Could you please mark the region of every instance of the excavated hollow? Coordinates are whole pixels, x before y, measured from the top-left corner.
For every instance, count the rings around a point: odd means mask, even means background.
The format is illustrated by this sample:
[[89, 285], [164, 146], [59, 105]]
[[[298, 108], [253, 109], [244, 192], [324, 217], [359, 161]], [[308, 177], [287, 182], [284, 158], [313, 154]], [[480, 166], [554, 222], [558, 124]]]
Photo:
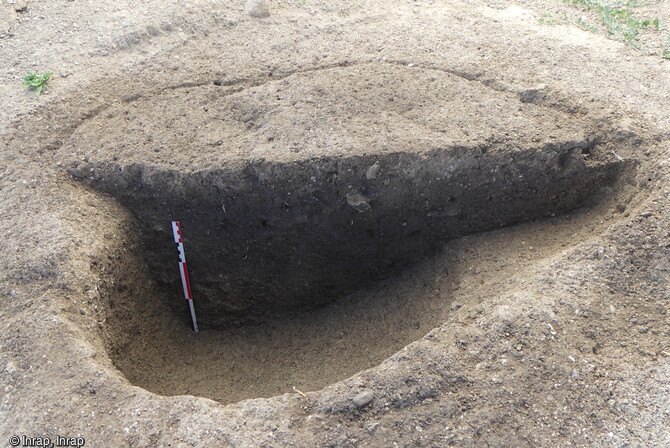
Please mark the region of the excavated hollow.
[[[603, 207], [591, 208], [602, 198], [611, 197], [635, 166], [616, 157], [616, 152], [636, 144], [635, 138], [572, 108], [555, 102], [539, 103], [548, 92], [504, 92], [444, 71], [391, 64], [361, 64], [288, 74], [278, 79], [177, 88], [112, 106], [79, 126], [59, 153], [73, 178], [114, 199], [129, 212], [121, 225], [128, 233], [122, 259], [109, 265], [100, 289], [108, 308], [102, 333], [112, 362], [131, 383], [163, 395], [194, 394], [227, 403], [299, 390], [317, 390], [377, 364], [442, 323], [458, 294], [504, 294], [504, 285], [463, 291], [460, 276], [484, 268], [502, 277], [518, 275], [522, 266], [531, 267], [533, 258], [513, 251], [531, 240], [534, 247], [548, 246], [536, 254], [543, 257], [580, 241], [572, 236], [571, 228], [597, 229]], [[180, 283], [171, 226], [173, 219], [181, 221], [200, 333], [192, 333]], [[504, 228], [466, 250], [479, 255], [470, 261], [452, 248], [469, 246], [461, 236]], [[501, 248], [519, 261], [512, 263], [479, 249], [480, 244]]]

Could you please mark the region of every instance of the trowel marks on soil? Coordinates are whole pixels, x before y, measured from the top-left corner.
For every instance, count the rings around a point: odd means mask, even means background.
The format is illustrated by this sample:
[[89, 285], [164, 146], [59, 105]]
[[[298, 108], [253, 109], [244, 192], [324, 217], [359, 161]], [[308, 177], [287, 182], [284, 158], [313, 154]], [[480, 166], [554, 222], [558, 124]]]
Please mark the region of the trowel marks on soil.
[[[614, 156], [602, 148], [607, 140], [587, 118], [521, 101], [519, 95], [496, 91], [446, 72], [387, 64], [365, 64], [298, 73], [251, 87], [224, 88], [213, 85], [172, 90], [111, 109], [80, 126], [64, 149], [74, 176], [114, 196], [135, 215], [152, 275], [167, 292], [177, 290], [170, 220], [182, 221], [199, 321], [205, 328], [260, 320], [277, 312], [317, 306], [391, 276], [433, 253], [446, 239], [569, 211], [583, 204], [597, 189], [614, 183], [621, 167]], [[166, 293], [164, 304], [181, 313], [183, 306]]]

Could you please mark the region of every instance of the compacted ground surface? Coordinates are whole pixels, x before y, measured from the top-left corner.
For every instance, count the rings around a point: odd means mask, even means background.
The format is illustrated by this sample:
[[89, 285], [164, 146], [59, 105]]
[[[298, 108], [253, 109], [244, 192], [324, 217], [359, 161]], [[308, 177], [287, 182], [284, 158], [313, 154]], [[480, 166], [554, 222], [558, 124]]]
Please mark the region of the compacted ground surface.
[[[643, 13], [661, 24], [627, 44], [593, 32], [600, 10], [551, 2], [463, 1], [273, 1], [269, 18], [251, 18], [238, 1], [101, 3], [17, 0], [0, 6], [0, 158], [0, 227], [2, 263], [0, 282], [0, 445], [26, 446], [31, 438], [83, 437], [87, 446], [376, 447], [407, 446], [529, 446], [661, 447], [670, 445], [670, 143], [670, 61], [663, 60], [662, 25], [670, 19], [659, 1], [644, 5]], [[192, 332], [180, 284], [170, 220], [181, 221], [201, 332]], [[26, 71], [55, 72], [40, 97], [20, 85]]]

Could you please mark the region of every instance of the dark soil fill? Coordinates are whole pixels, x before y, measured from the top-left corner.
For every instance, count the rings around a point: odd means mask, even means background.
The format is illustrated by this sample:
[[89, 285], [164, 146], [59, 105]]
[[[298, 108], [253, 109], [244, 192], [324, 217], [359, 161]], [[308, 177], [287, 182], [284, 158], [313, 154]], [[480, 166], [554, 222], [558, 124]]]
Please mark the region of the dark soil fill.
[[[114, 164], [99, 165], [89, 177], [94, 184], [109, 190], [137, 216], [146, 256], [153, 275], [168, 292], [179, 288], [174, 274], [175, 252], [169, 221], [181, 220], [198, 314], [204, 328], [261, 320], [282, 311], [314, 307], [388, 277], [434, 253], [444, 241], [466, 234], [562, 213], [580, 206], [596, 186], [612, 185], [619, 171], [620, 163], [592, 161], [582, 154], [587, 142], [517, 152], [513, 155], [488, 152], [483, 148], [459, 148], [419, 155], [400, 154], [307, 160], [303, 162], [246, 164], [238, 170], [220, 169], [189, 174], [146, 167], [124, 168]], [[109, 187], [122, 178], [123, 188]]]

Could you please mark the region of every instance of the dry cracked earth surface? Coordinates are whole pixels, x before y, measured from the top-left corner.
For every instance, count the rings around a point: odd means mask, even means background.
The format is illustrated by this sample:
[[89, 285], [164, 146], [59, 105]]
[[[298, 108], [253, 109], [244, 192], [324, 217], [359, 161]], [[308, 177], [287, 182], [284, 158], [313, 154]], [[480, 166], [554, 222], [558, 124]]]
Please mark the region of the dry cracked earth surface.
[[[0, 446], [22, 446], [59, 437], [82, 437], [87, 447], [488, 447], [670, 447], [670, 61], [567, 23], [548, 25], [539, 19], [565, 5], [550, 0], [294, 1], [271, 2], [269, 17], [250, 17], [241, 1], [216, 0], [117, 2], [3, 0], [0, 6], [0, 255]], [[181, 290], [171, 220], [181, 221], [200, 332], [193, 332]], [[47, 91], [38, 97], [20, 82], [28, 71], [54, 72]], [[651, 1], [644, 8], [670, 22], [665, 2]]]

